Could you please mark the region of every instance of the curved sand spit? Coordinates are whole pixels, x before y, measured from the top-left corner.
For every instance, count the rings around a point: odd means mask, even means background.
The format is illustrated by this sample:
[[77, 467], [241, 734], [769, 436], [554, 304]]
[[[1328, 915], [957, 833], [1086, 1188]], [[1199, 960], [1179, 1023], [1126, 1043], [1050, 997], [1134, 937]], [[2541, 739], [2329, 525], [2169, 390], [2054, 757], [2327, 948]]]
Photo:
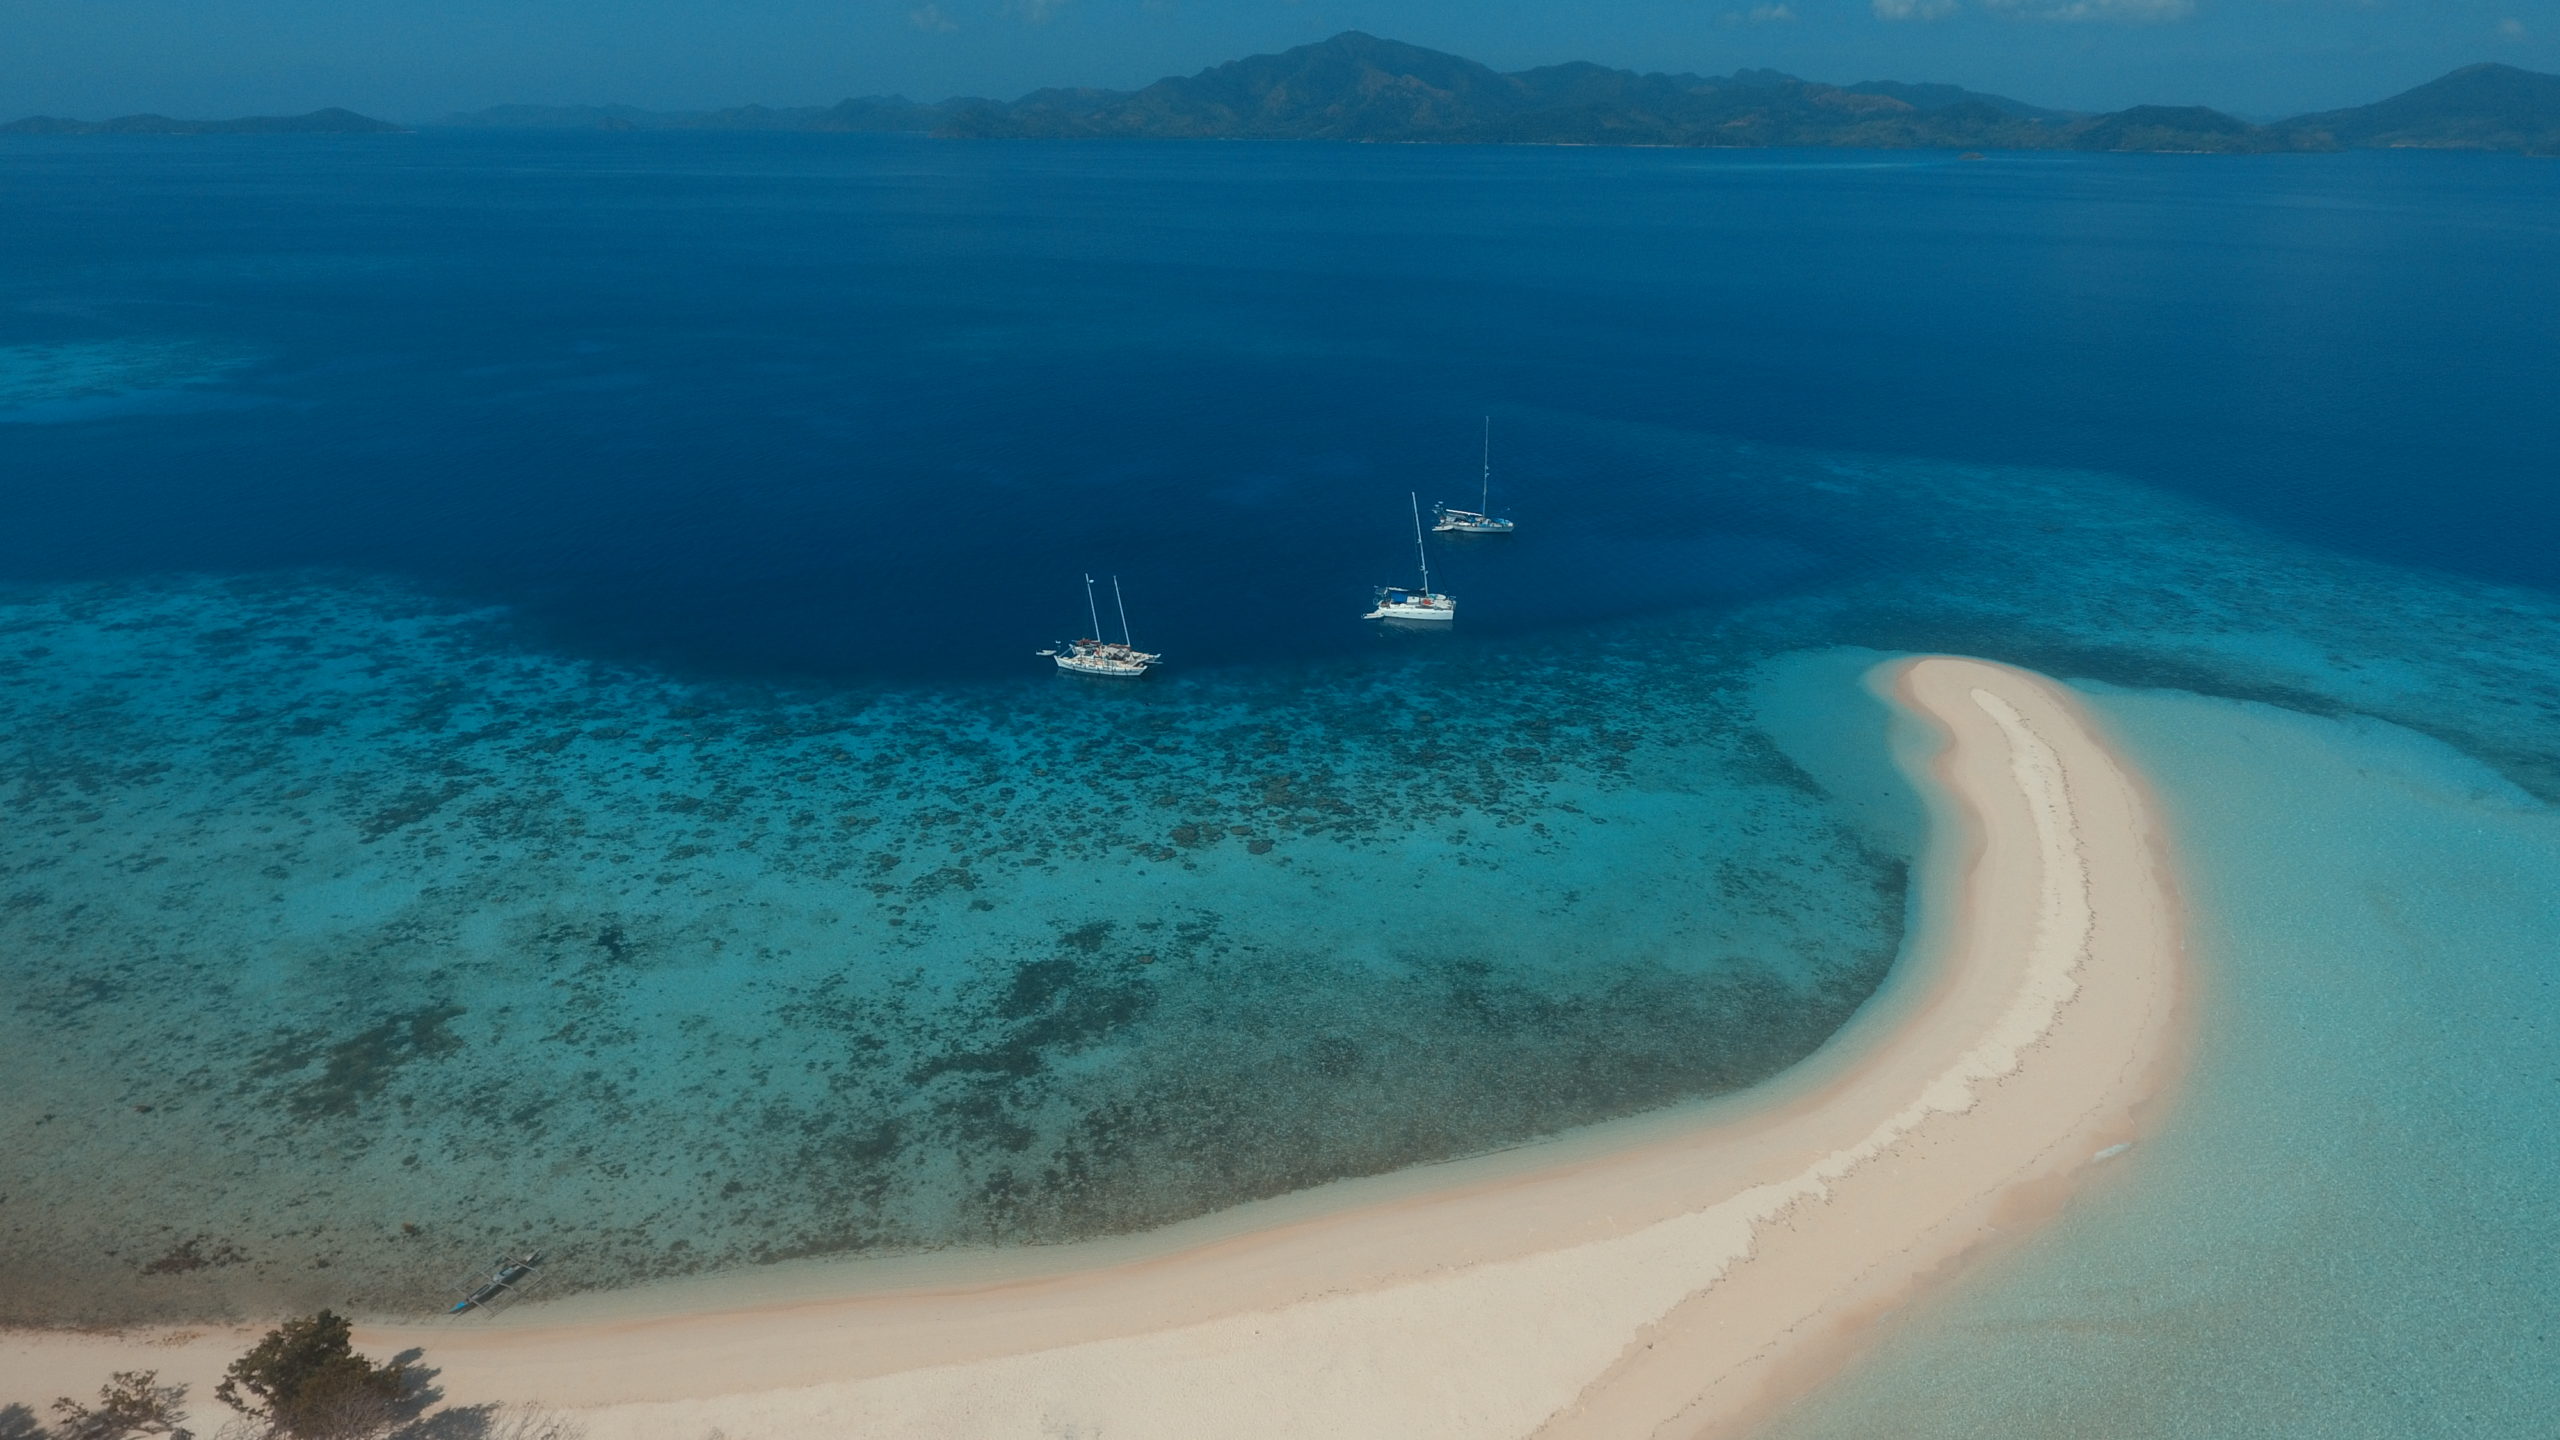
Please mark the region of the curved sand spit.
[[[1800, 1071], [1752, 1096], [1498, 1155], [1280, 1200], [1135, 1240], [998, 1257], [824, 1266], [526, 1307], [494, 1323], [360, 1329], [370, 1353], [423, 1346], [451, 1401], [536, 1400], [579, 1410], [597, 1440], [857, 1434], [911, 1437], [1682, 1437], [1733, 1432], [1841, 1364], [1862, 1329], [1949, 1261], [2057, 1202], [2073, 1175], [2133, 1136], [2135, 1112], [2166, 1078], [2174, 1053], [2181, 936], [2147, 797], [2064, 691], [2026, 672], [1969, 660], [1930, 657], [1885, 668], [1900, 701], [1942, 731], [1927, 925], [1886, 996]], [[151, 1365], [204, 1386], [253, 1331], [225, 1329], [188, 1336], [0, 1336], [0, 1400], [87, 1389], [108, 1369]]]

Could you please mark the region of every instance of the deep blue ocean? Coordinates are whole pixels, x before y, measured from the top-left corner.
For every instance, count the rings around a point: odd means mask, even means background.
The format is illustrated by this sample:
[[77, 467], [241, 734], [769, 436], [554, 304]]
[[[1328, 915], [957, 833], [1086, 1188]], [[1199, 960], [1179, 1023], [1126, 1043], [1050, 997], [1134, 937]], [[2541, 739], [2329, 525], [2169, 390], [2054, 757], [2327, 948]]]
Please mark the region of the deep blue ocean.
[[[2560, 951], [2560, 166], [2451, 152], [2233, 158], [1219, 144], [946, 143], [900, 136], [430, 133], [367, 138], [0, 138], [0, 1323], [439, 1309], [497, 1246], [545, 1246], [562, 1291], [769, 1262], [1109, 1235], [1733, 1091], [1802, 1059], [1875, 992], [1901, 950], [1921, 821], [1859, 675], [1896, 651], [1979, 653], [2078, 682], [2164, 796], [2194, 906], [2205, 1021], [2186, 1107], [2058, 1226], [1910, 1325], [1786, 1434], [2523, 1435], [2560, 1404], [2548, 1235], [2560, 1229]], [[1487, 417], [1502, 538], [1430, 542], [1451, 634], [1384, 633], [1360, 620], [1375, 585], [1413, 580], [1408, 496], [1472, 504]], [[1123, 579], [1138, 643], [1171, 659], [1138, 686], [1065, 677], [1032, 652], [1083, 631], [1085, 574]]]
[[40, 420], [8, 431], [0, 576], [28, 581], [342, 566], [513, 609], [565, 647], [702, 672], [837, 679], [998, 676], [1077, 624], [1082, 572], [1124, 575], [1145, 641], [1195, 668], [1360, 651], [1368, 587], [1411, 579], [1405, 495], [1457, 500], [1475, 488], [1481, 417], [1493, 416], [1501, 504], [1530, 523], [1514, 544], [1450, 548], [1441, 570], [1473, 637], [1769, 595], [1891, 559], [1893, 537], [1784, 524], [1582, 444], [1539, 418], [1556, 411], [1790, 446], [2102, 471], [2191, 496], [2326, 547], [2530, 585], [2560, 585], [2560, 350], [2560, 175], [2538, 162], [2447, 154], [2225, 159], [1379, 147], [950, 144], [903, 137], [427, 135], [360, 141], [13, 141], [1, 156], [0, 279], [12, 344], [134, 347], [113, 393], [22, 401]]

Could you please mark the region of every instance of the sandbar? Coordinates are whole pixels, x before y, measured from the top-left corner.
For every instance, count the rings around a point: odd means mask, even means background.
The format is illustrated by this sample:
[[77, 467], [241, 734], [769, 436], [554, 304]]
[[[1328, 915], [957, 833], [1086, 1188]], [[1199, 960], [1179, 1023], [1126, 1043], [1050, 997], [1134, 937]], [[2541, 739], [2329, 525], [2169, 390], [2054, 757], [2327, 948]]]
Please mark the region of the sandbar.
[[[376, 1356], [423, 1349], [450, 1404], [533, 1401], [574, 1413], [595, 1440], [691, 1440], [803, 1435], [1217, 1437], [1696, 1437], [1738, 1434], [1847, 1362], [1878, 1323], [1974, 1252], [2030, 1225], [2103, 1165], [2139, 1165], [2141, 1126], [2176, 1079], [2183, 1035], [2184, 931], [2154, 802], [2068, 690], [2026, 671], [1957, 657], [1892, 661], [1872, 676], [1932, 738], [1908, 760], [1933, 814], [1913, 933], [1892, 981], [1840, 1035], [1790, 1074], [1748, 1093], [1447, 1165], [1336, 1185], [1123, 1240], [987, 1255], [811, 1265], [526, 1305], [488, 1322], [360, 1325], [358, 1345]], [[152, 1368], [195, 1385], [198, 1429], [209, 1428], [211, 1382], [256, 1328], [0, 1333], [0, 1403], [88, 1391], [112, 1369]]]

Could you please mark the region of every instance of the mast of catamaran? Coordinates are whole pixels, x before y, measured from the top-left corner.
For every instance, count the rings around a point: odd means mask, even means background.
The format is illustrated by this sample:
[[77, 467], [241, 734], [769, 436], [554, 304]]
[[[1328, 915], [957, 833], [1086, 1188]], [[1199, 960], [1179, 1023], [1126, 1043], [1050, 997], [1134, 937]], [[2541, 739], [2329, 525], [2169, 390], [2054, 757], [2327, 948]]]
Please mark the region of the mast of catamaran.
[[1125, 600], [1122, 594], [1120, 582], [1115, 573], [1114, 579], [1115, 599], [1123, 625], [1124, 638], [1123, 643], [1125, 648], [1134, 649], [1134, 643], [1125, 609]]
[[1093, 628], [1091, 632], [1097, 644], [1101, 632], [1093, 589], [1095, 583], [1090, 575], [1086, 574], [1084, 579], [1088, 589], [1088, 601], [1089, 615]]
[[1480, 514], [1489, 514], [1490, 440], [1490, 418], [1488, 414], [1484, 421], [1483, 484], [1480, 499]]
[[1419, 523], [1418, 492], [1409, 492], [1409, 499], [1412, 505], [1418, 562], [1422, 579], [1421, 589], [1426, 595], [1431, 593], [1428, 574], [1427, 553], [1424, 545], [1422, 529]]

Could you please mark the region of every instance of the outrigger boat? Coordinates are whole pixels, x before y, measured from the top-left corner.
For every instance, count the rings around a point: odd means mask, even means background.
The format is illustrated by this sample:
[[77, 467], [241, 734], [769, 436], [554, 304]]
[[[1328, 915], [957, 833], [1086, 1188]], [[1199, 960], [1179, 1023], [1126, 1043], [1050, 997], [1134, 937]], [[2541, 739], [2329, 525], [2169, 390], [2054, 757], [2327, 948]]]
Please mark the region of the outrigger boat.
[[452, 1307], [448, 1314], [459, 1314], [475, 1310], [490, 1311], [502, 1308], [517, 1298], [538, 1279], [537, 1271], [544, 1259], [544, 1252], [534, 1251], [519, 1257], [500, 1257], [486, 1279]]
[[1418, 495], [1409, 494], [1414, 520], [1414, 532], [1422, 582], [1418, 590], [1401, 587], [1380, 587], [1377, 591], [1377, 604], [1365, 619], [1387, 621], [1450, 621], [1454, 619], [1454, 598], [1430, 589], [1427, 558], [1419, 516]]
[[1434, 531], [1475, 534], [1511, 534], [1515, 528], [1514, 522], [1507, 518], [1492, 517], [1489, 512], [1490, 455], [1489, 415], [1485, 422], [1482, 481], [1479, 509], [1473, 511], [1454, 508], [1436, 501]]
[[[1035, 653], [1052, 658], [1060, 669], [1080, 674], [1116, 678], [1139, 678], [1165, 657], [1137, 650], [1133, 645], [1119, 580], [1114, 576], [1115, 600], [1123, 626], [1123, 641], [1117, 643], [1088, 638], [1063, 643]], [[1088, 606], [1095, 636], [1101, 633], [1091, 575], [1084, 576], [1088, 592]]]

